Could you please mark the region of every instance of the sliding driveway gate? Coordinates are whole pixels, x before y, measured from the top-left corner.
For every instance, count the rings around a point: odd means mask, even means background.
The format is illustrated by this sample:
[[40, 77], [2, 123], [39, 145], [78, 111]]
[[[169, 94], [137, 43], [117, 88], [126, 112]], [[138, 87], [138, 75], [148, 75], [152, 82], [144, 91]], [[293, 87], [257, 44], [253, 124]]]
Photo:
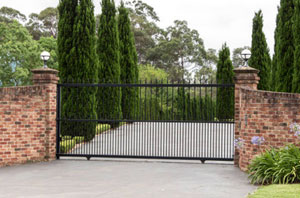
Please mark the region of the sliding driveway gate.
[[[207, 160], [220, 160], [229, 161], [233, 160], [234, 150], [234, 108], [233, 104], [234, 96], [234, 84], [169, 84], [168, 81], [156, 83], [118, 84], [58, 84], [57, 105], [57, 159], [61, 156], [84, 157], [88, 159], [92, 157], [137, 158], [170, 159], [199, 160], [203, 162]], [[123, 97], [127, 99], [117, 100], [111, 96], [117, 92], [123, 92]], [[117, 107], [119, 103], [123, 108], [123, 112]]]

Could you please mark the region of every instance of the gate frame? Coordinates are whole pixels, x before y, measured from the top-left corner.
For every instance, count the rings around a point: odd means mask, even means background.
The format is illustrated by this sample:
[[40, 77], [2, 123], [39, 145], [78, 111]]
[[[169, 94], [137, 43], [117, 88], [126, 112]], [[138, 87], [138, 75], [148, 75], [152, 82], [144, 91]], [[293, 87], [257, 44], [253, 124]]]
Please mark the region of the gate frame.
[[[61, 119], [61, 97], [62, 87], [121, 87], [138, 87], [140, 88], [145, 87], [151, 88], [156, 87], [160, 88], [177, 87], [189, 88], [193, 87], [200, 88], [233, 88], [233, 92], [235, 89], [235, 84], [154, 84], [150, 83], [138, 84], [115, 84], [111, 83], [103, 84], [81, 83], [57, 83], [57, 99], [56, 126], [57, 124], [56, 131], [57, 131], [56, 138], [56, 158], [60, 160], [60, 157], [86, 157], [89, 161], [91, 157], [110, 158], [120, 158], [143, 159], [156, 159], [179, 160], [199, 160], [203, 163], [208, 160], [213, 161], [235, 161], [235, 154], [230, 158], [199, 157], [179, 157], [157, 156], [148, 156], [126, 155], [102, 155], [80, 154], [74, 154], [60, 153], [60, 143], [61, 121], [67, 121], [84, 122], [89, 121], [100, 122], [104, 120], [98, 119]], [[232, 121], [194, 121], [196, 120], [189, 121], [171, 120], [173, 121], [153, 120], [106, 120], [104, 121], [125, 122], [143, 122], [158, 123], [171, 122], [194, 123], [212, 123], [229, 124], [233, 124], [233, 135], [236, 127], [234, 117]], [[236, 153], [236, 149], [234, 148], [234, 144], [232, 144], [233, 148], [233, 153]]]

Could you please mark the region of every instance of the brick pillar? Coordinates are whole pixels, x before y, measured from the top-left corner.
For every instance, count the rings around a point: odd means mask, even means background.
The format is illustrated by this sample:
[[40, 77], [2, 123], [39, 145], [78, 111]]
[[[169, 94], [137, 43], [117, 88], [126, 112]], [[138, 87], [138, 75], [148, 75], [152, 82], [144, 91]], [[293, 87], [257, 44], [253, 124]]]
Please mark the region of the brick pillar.
[[45, 159], [51, 160], [55, 159], [56, 155], [56, 114], [57, 92], [57, 84], [59, 80], [58, 73], [58, 71], [53, 69], [47, 68], [40, 68], [38, 69], [33, 69], [32, 71], [33, 75], [32, 80], [34, 85], [37, 86], [42, 86], [42, 87], [45, 91], [45, 96], [44, 94], [45, 102], [45, 109], [43, 110], [46, 115], [44, 121], [44, 126], [40, 127], [45, 129], [45, 137], [44, 141], [45, 147]]
[[[259, 82], [260, 79], [258, 75], [259, 71], [259, 70], [249, 67], [240, 67], [235, 69], [234, 68], [235, 75], [234, 79], [235, 83], [235, 139], [240, 137], [241, 121], [242, 119], [240, 113], [241, 107], [242, 109], [241, 102], [241, 97], [240, 88], [246, 88], [250, 89], [257, 90], [257, 86]], [[239, 166], [239, 151], [235, 149], [235, 155], [234, 164], [238, 166]]]

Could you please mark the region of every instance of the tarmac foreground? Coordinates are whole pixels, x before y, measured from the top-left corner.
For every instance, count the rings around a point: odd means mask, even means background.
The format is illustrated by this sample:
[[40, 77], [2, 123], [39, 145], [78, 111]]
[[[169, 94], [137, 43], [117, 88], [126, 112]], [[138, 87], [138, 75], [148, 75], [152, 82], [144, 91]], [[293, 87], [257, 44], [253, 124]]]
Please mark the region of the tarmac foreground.
[[49, 198], [79, 198], [83, 197], [110, 198], [241, 198], [245, 197], [257, 188], [250, 184], [247, 178], [247, 175], [231, 164], [221, 163], [210, 163], [202, 164], [197, 162], [189, 161], [180, 162], [176, 161], [144, 161], [138, 160], [132, 161], [126, 160], [101, 160], [93, 158], [89, 161], [82, 159], [63, 159], [46, 163], [39, 163], [0, 168], [0, 197], [7, 198], [13, 197], [32, 198], [42, 197]]

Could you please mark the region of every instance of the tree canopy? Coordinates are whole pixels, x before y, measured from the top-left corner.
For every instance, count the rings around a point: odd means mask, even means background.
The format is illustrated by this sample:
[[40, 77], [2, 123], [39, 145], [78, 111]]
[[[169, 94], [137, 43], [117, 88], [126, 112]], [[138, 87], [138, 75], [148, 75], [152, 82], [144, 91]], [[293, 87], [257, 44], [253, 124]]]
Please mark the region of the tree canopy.
[[27, 85], [31, 83], [31, 69], [33, 69], [42, 66], [42, 62], [39, 57], [41, 50], [39, 44], [33, 40], [27, 29], [22, 26], [19, 22], [14, 20], [9, 23], [0, 22], [0, 81], [0, 85], [5, 86], [14, 86]]
[[19, 22], [25, 22], [27, 19], [27, 17], [23, 14], [17, 10], [16, 10], [12, 8], [7, 7], [3, 6], [5, 7], [0, 8], [0, 22], [6, 22], [6, 23], [14, 21], [12, 20], [17, 20]]
[[41, 36], [48, 37], [53, 36], [51, 37], [57, 38], [58, 32], [58, 28], [59, 12], [57, 8], [48, 7], [40, 12], [39, 14], [35, 13], [30, 14], [29, 16], [29, 20], [26, 24], [26, 27], [32, 35], [35, 40], [39, 40]]
[[172, 80], [183, 80], [185, 74], [188, 70], [193, 69], [197, 67], [202, 66], [206, 55], [206, 50], [205, 52], [203, 41], [200, 37], [198, 31], [190, 29], [186, 21], [182, 21], [176, 20], [173, 26], [168, 27], [167, 30], [162, 32], [162, 34], [158, 40], [158, 44], [154, 48], [149, 51], [148, 59], [155, 65], [160, 68], [164, 69], [172, 74]]

